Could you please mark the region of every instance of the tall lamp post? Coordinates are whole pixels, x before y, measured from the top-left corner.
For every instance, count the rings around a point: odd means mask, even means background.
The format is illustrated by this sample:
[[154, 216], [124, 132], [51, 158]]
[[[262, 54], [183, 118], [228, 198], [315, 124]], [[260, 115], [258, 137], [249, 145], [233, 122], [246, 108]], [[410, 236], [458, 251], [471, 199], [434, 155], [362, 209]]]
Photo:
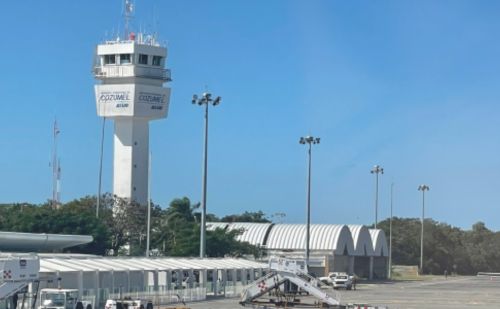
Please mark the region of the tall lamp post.
[[150, 240], [151, 220], [151, 168], [152, 154], [153, 153], [149, 152], [148, 173], [148, 189], [147, 200], [148, 198], [147, 205], [148, 208], [147, 213], [147, 236], [146, 253], [146, 257], [149, 258], [150, 256]]
[[311, 154], [312, 144], [320, 144], [320, 138], [316, 138], [311, 136], [300, 137], [299, 143], [304, 145], [307, 144], [308, 146], [308, 174], [307, 197], [307, 213], [306, 236], [306, 265], [309, 266], [310, 244], [310, 204], [311, 182]]
[[422, 193], [422, 210], [421, 229], [421, 238], [420, 267], [420, 272], [422, 275], [423, 271], [423, 247], [424, 227], [424, 222], [425, 202], [425, 191], [427, 191], [430, 189], [428, 185], [422, 184], [423, 185], [419, 185], [418, 190], [423, 192]]
[[377, 165], [376, 164], [370, 172], [373, 174], [376, 174], [376, 181], [375, 200], [375, 229], [377, 229], [378, 219], [378, 186], [379, 180], [378, 182], [379, 174], [384, 174], [384, 170], [381, 166]]
[[394, 183], [391, 183], [390, 200], [390, 219], [389, 236], [390, 240], [389, 247], [389, 259], [388, 278], [391, 279], [392, 277], [392, 229], [393, 209], [393, 191]]
[[200, 99], [195, 93], [192, 99], [192, 104], [205, 105], [205, 113], [204, 120], [205, 118], [204, 139], [203, 168], [202, 183], [202, 197], [201, 206], [202, 212], [201, 216], [200, 239], [200, 258], [205, 257], [206, 247], [206, 204], [207, 172], [207, 161], [208, 139], [208, 106], [211, 105], [215, 106], [221, 103], [221, 97], [217, 96], [214, 100], [211, 94], [206, 92], [201, 95]]
[[101, 133], [100, 155], [99, 160], [99, 165], [98, 186], [98, 190], [96, 204], [96, 218], [99, 218], [99, 213], [101, 197], [102, 181], [102, 175], [103, 161], [104, 135], [105, 131], [106, 117], [103, 117]]

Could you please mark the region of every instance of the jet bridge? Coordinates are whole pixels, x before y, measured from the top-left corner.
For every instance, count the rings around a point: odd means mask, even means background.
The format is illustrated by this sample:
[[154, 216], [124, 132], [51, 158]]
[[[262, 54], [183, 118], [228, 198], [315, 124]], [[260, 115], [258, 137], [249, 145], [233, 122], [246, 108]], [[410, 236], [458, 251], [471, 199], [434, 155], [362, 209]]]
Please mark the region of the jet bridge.
[[320, 282], [307, 274], [307, 267], [303, 260], [294, 260], [283, 258], [271, 257], [269, 263], [270, 272], [246, 287], [241, 296], [240, 303], [242, 305], [260, 303], [256, 300], [270, 292], [275, 291], [277, 296], [283, 296], [285, 300], [281, 301], [270, 300], [270, 303], [277, 305], [293, 305], [296, 301], [295, 294], [302, 291], [314, 296], [320, 301], [314, 305], [325, 308], [341, 308], [337, 295], [331, 295], [319, 287]]

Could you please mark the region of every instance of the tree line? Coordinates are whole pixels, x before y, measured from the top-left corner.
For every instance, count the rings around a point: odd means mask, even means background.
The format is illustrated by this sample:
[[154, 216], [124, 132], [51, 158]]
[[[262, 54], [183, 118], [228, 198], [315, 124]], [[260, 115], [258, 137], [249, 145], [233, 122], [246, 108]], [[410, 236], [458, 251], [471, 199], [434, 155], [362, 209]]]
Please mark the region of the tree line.
[[[463, 230], [445, 223], [441, 223], [430, 219], [424, 219], [424, 229], [423, 272], [430, 274], [456, 273], [466, 275], [472, 275], [478, 272], [500, 272], [500, 232], [495, 232], [488, 229], [483, 222], [478, 222], [473, 225], [471, 230]], [[421, 220], [414, 218], [400, 218], [394, 217], [392, 221], [392, 257], [393, 265], [420, 265], [420, 250]], [[389, 243], [389, 218], [379, 223], [378, 227], [384, 230]]]
[[[0, 205], [0, 231], [40, 233], [92, 235], [94, 239], [91, 243], [66, 249], [71, 252], [104, 255], [124, 255], [141, 256], [145, 254], [147, 229], [147, 208], [115, 197], [106, 193], [102, 198], [99, 218], [96, 218], [96, 196], [88, 196], [63, 204], [57, 209], [53, 209], [49, 202], [39, 205], [24, 203], [6, 204]], [[443, 274], [445, 270], [449, 273], [468, 274], [475, 274], [480, 271], [493, 272], [500, 272], [500, 232], [491, 231], [481, 222], [474, 224], [471, 230], [465, 230], [446, 224], [427, 219], [424, 223], [424, 273]], [[193, 204], [187, 197], [174, 199], [166, 209], [153, 203], [151, 211], [151, 248], [155, 255], [170, 256], [199, 256], [200, 215], [199, 204]], [[392, 253], [393, 265], [419, 265], [420, 257], [420, 220], [415, 218], [396, 218], [392, 220], [393, 249]], [[213, 257], [252, 255], [258, 257], [262, 255], [261, 249], [244, 242], [237, 241], [236, 236], [243, 231], [218, 229], [207, 232], [206, 256]], [[213, 214], [207, 214], [207, 222], [271, 222], [262, 211], [224, 216], [220, 218]], [[389, 242], [389, 218], [379, 223], [378, 227], [383, 229]]]
[[[96, 218], [96, 196], [87, 196], [61, 205], [57, 209], [53, 209], [50, 202], [39, 205], [24, 203], [6, 204], [0, 205], [0, 231], [59, 234], [90, 235], [95, 239], [90, 243], [66, 249], [64, 250], [68, 252], [104, 255], [125, 255], [140, 256], [145, 254], [147, 233], [147, 207], [105, 194], [101, 199], [99, 213], [99, 218]], [[157, 255], [172, 256], [199, 256], [200, 214], [198, 210], [200, 204], [192, 204], [188, 198], [184, 197], [173, 200], [168, 207], [164, 209], [153, 203], [151, 210], [151, 222], [150, 243], [151, 252]], [[258, 248], [246, 242], [238, 242], [235, 237], [242, 232], [238, 230], [228, 231], [220, 229], [213, 231], [207, 231], [207, 257], [214, 257], [252, 255], [257, 256], [261, 253]], [[246, 212], [240, 215], [232, 215], [220, 218], [212, 214], [207, 214], [207, 221], [244, 222], [268, 222], [263, 212]]]

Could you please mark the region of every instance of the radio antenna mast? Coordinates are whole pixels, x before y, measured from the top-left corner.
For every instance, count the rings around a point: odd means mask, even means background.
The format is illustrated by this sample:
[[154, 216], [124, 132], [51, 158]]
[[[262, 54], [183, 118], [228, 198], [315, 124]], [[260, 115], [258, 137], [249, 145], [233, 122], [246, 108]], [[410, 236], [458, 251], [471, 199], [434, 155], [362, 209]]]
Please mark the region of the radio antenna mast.
[[127, 40], [129, 36], [129, 25], [130, 21], [133, 16], [134, 5], [132, 0], [124, 0], [124, 12], [125, 32], [125, 38], [123, 39]]
[[53, 128], [53, 147], [52, 170], [53, 189], [52, 196], [52, 208], [55, 209], [59, 207], [60, 201], [60, 194], [59, 190], [60, 180], [60, 163], [57, 154], [57, 138], [60, 132], [57, 124], [57, 120], [55, 118]]

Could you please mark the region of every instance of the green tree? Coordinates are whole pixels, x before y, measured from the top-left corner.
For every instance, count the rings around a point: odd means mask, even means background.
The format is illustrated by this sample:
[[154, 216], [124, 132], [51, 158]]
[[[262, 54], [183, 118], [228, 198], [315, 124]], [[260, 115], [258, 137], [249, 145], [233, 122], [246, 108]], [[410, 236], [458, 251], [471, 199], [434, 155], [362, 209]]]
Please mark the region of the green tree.
[[[155, 229], [154, 242], [154, 246], [160, 250], [164, 255], [175, 256], [199, 256], [200, 221], [196, 211], [198, 210], [200, 204], [192, 204], [188, 198], [184, 197], [179, 199], [174, 199], [168, 208], [162, 212], [159, 224]], [[242, 231], [227, 231], [218, 229], [215, 231], [207, 231], [207, 256], [212, 257], [220, 256], [250, 254], [254, 252], [255, 248], [247, 243], [237, 242], [236, 237]]]
[[244, 255], [251, 255], [258, 256], [258, 251], [256, 247], [247, 242], [241, 242], [235, 239], [243, 231], [237, 230], [225, 231], [224, 229], [218, 228], [213, 231], [210, 231], [207, 236], [207, 255], [211, 257], [222, 257], [227, 256], [240, 257]]
[[33, 233], [65, 234], [78, 235], [91, 235], [95, 239], [91, 243], [75, 247], [65, 249], [65, 251], [96, 254], [104, 254], [108, 246], [109, 232], [105, 224], [95, 218], [94, 211], [90, 204], [77, 201], [74, 201], [65, 205], [58, 209], [52, 209], [49, 204], [35, 205], [25, 203], [21, 204], [4, 205], [0, 210], [0, 230], [7, 231]]
[[271, 222], [271, 221], [267, 219], [265, 214], [262, 211], [252, 212], [245, 211], [243, 214], [236, 214], [224, 216], [221, 220], [223, 222], [249, 222], [262, 223], [266, 223]]

